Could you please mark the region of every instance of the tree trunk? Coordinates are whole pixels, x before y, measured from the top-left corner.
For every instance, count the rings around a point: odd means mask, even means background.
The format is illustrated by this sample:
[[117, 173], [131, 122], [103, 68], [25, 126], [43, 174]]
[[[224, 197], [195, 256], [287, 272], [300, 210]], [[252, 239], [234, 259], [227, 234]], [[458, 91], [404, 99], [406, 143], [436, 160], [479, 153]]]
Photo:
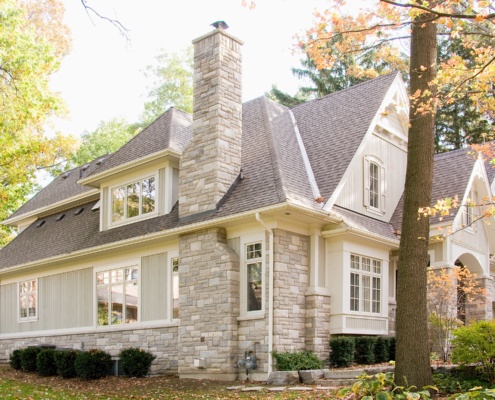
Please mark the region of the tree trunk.
[[[418, 390], [431, 383], [431, 370], [429, 360], [427, 321], [427, 280], [429, 217], [418, 217], [418, 208], [430, 206], [433, 176], [435, 110], [433, 106], [425, 113], [418, 112], [419, 105], [411, 100], [410, 115], [410, 125], [408, 143], [408, 156], [404, 197], [404, 206], [398, 265], [396, 337], [396, 355], [395, 378], [397, 384], [405, 386], [415, 385]], [[434, 87], [427, 85], [436, 77], [436, 25], [430, 21], [432, 15], [424, 14], [414, 20], [411, 36], [410, 71], [410, 93], [414, 94], [419, 91], [431, 90], [431, 95], [423, 96], [420, 102], [432, 104], [435, 93]]]

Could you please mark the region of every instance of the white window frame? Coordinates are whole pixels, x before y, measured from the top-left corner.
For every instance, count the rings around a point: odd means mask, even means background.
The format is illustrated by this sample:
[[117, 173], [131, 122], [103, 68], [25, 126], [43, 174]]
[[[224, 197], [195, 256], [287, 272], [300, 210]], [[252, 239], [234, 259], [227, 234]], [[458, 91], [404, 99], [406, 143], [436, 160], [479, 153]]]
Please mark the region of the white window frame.
[[[169, 304], [168, 305], [168, 317], [169, 321], [177, 321], [180, 317], [180, 307], [179, 309], [180, 301], [180, 282], [179, 271], [180, 267], [179, 258], [178, 252], [170, 252], [168, 255], [168, 259], [169, 271], [167, 275], [168, 279], [167, 286], [169, 295], [167, 300]], [[174, 315], [174, 290], [177, 289], [178, 295], [177, 315]], [[177, 260], [178, 268], [177, 272], [174, 272], [174, 260]], [[175, 287], [174, 280], [175, 277], [177, 277], [177, 287]]]
[[[141, 321], [141, 274], [142, 272], [140, 260], [130, 260], [126, 262], [94, 268], [93, 283], [94, 297], [94, 303], [93, 307], [94, 313], [94, 324], [97, 329], [111, 329], [134, 326], [139, 325]], [[125, 313], [123, 322], [119, 324], [114, 324], [110, 323], [106, 325], [98, 325], [98, 281], [97, 277], [99, 273], [115, 271], [116, 270], [124, 270], [127, 268], [137, 268], [137, 317], [135, 322], [125, 323]], [[121, 284], [125, 287], [125, 279]], [[123, 309], [125, 309], [125, 305], [123, 302]], [[110, 302], [111, 298], [109, 297], [108, 301]]]
[[[160, 183], [158, 171], [152, 173], [146, 174], [124, 181], [118, 183], [108, 187], [107, 200], [108, 205], [107, 208], [107, 215], [108, 213], [107, 223], [109, 227], [114, 227], [129, 224], [141, 220], [152, 218], [159, 214], [160, 194]], [[120, 188], [127, 190], [127, 186], [138, 182], [141, 186], [144, 179], [154, 178], [155, 186], [155, 206], [153, 211], [145, 214], [141, 213], [142, 207], [142, 192], [140, 193], [139, 200], [139, 213], [137, 216], [129, 217], [126, 216], [127, 210], [127, 193], [125, 194], [124, 207], [124, 216], [121, 220], [113, 221], [113, 190]]]
[[[384, 277], [383, 279], [384, 263], [382, 260], [352, 253], [350, 254], [349, 289], [349, 310], [358, 314], [377, 315], [381, 315], [384, 307], [383, 296], [383, 291]], [[380, 286], [375, 287], [377, 281]]]
[[[476, 224], [475, 222], [478, 216], [477, 208], [478, 204], [478, 192], [473, 189], [471, 189], [468, 196], [469, 202], [466, 203], [465, 212], [465, 223], [467, 231], [476, 232]], [[471, 204], [475, 204], [472, 207]]]
[[[368, 211], [382, 215], [385, 213], [386, 208], [386, 187], [385, 180], [386, 176], [384, 163], [379, 159], [377, 157], [368, 155], [364, 159], [363, 183], [364, 187], [364, 206]], [[371, 198], [372, 194], [371, 175], [371, 166], [376, 166], [378, 176], [377, 177], [376, 202], [379, 204], [372, 204]]]
[[[265, 293], [266, 287], [266, 248], [264, 235], [257, 235], [248, 237], [241, 238], [240, 249], [240, 271], [241, 275], [240, 282], [240, 313], [241, 317], [251, 318], [262, 317], [265, 312], [265, 305], [266, 297]], [[248, 284], [248, 264], [257, 262], [261, 262], [261, 309], [259, 310], [248, 311], [248, 292], [247, 288]], [[248, 246], [260, 243], [261, 245], [261, 257], [259, 258], [248, 260], [247, 249]]]
[[[17, 314], [18, 322], [30, 322], [38, 320], [39, 300], [39, 279], [35, 278], [33, 279], [29, 279], [17, 282]], [[28, 284], [34, 281], [35, 283], [35, 287], [36, 287], [35, 291], [29, 291], [25, 293], [27, 304], [29, 304], [29, 295], [33, 293], [35, 294], [35, 315], [33, 316], [26, 315], [25, 317], [21, 317], [21, 292], [20, 292], [22, 284]], [[29, 315], [29, 307], [27, 307], [28, 313]]]

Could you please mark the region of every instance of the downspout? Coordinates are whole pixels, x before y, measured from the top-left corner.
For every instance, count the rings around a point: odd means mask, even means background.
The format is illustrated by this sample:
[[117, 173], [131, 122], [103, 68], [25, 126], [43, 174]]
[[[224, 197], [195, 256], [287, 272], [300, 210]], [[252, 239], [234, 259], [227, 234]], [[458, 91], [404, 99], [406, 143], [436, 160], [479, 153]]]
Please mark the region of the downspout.
[[268, 302], [269, 300], [268, 311], [268, 374], [272, 373], [273, 358], [272, 360], [273, 342], [273, 299], [274, 273], [273, 275], [274, 263], [273, 259], [274, 253], [274, 239], [273, 230], [269, 228], [261, 218], [259, 213], [257, 212], [255, 216], [257, 221], [262, 225], [269, 235], [269, 249], [270, 249], [268, 266], [269, 272], [269, 280], [268, 278], [269, 289]]

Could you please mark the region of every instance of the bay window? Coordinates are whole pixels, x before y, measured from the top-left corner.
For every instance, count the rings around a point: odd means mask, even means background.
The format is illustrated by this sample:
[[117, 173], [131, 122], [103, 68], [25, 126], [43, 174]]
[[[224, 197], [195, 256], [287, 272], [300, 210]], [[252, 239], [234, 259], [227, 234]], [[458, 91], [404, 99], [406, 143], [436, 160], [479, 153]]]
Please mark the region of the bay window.
[[381, 261], [379, 260], [352, 254], [350, 262], [350, 310], [368, 313], [381, 313], [381, 280], [382, 268]]

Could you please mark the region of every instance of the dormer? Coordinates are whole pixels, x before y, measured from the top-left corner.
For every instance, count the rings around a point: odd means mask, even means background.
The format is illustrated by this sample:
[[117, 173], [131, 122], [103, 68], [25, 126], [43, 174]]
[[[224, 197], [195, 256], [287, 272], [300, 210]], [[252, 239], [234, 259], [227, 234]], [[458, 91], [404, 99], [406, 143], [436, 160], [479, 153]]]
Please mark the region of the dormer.
[[100, 191], [100, 201], [98, 205], [100, 210], [100, 230], [105, 230], [129, 224], [146, 219], [168, 214], [178, 200], [179, 186], [179, 164], [182, 153], [190, 138], [191, 126], [191, 116], [177, 109], [171, 108], [154, 122], [116, 152], [106, 159], [87, 177], [80, 180], [79, 184], [96, 188]]

